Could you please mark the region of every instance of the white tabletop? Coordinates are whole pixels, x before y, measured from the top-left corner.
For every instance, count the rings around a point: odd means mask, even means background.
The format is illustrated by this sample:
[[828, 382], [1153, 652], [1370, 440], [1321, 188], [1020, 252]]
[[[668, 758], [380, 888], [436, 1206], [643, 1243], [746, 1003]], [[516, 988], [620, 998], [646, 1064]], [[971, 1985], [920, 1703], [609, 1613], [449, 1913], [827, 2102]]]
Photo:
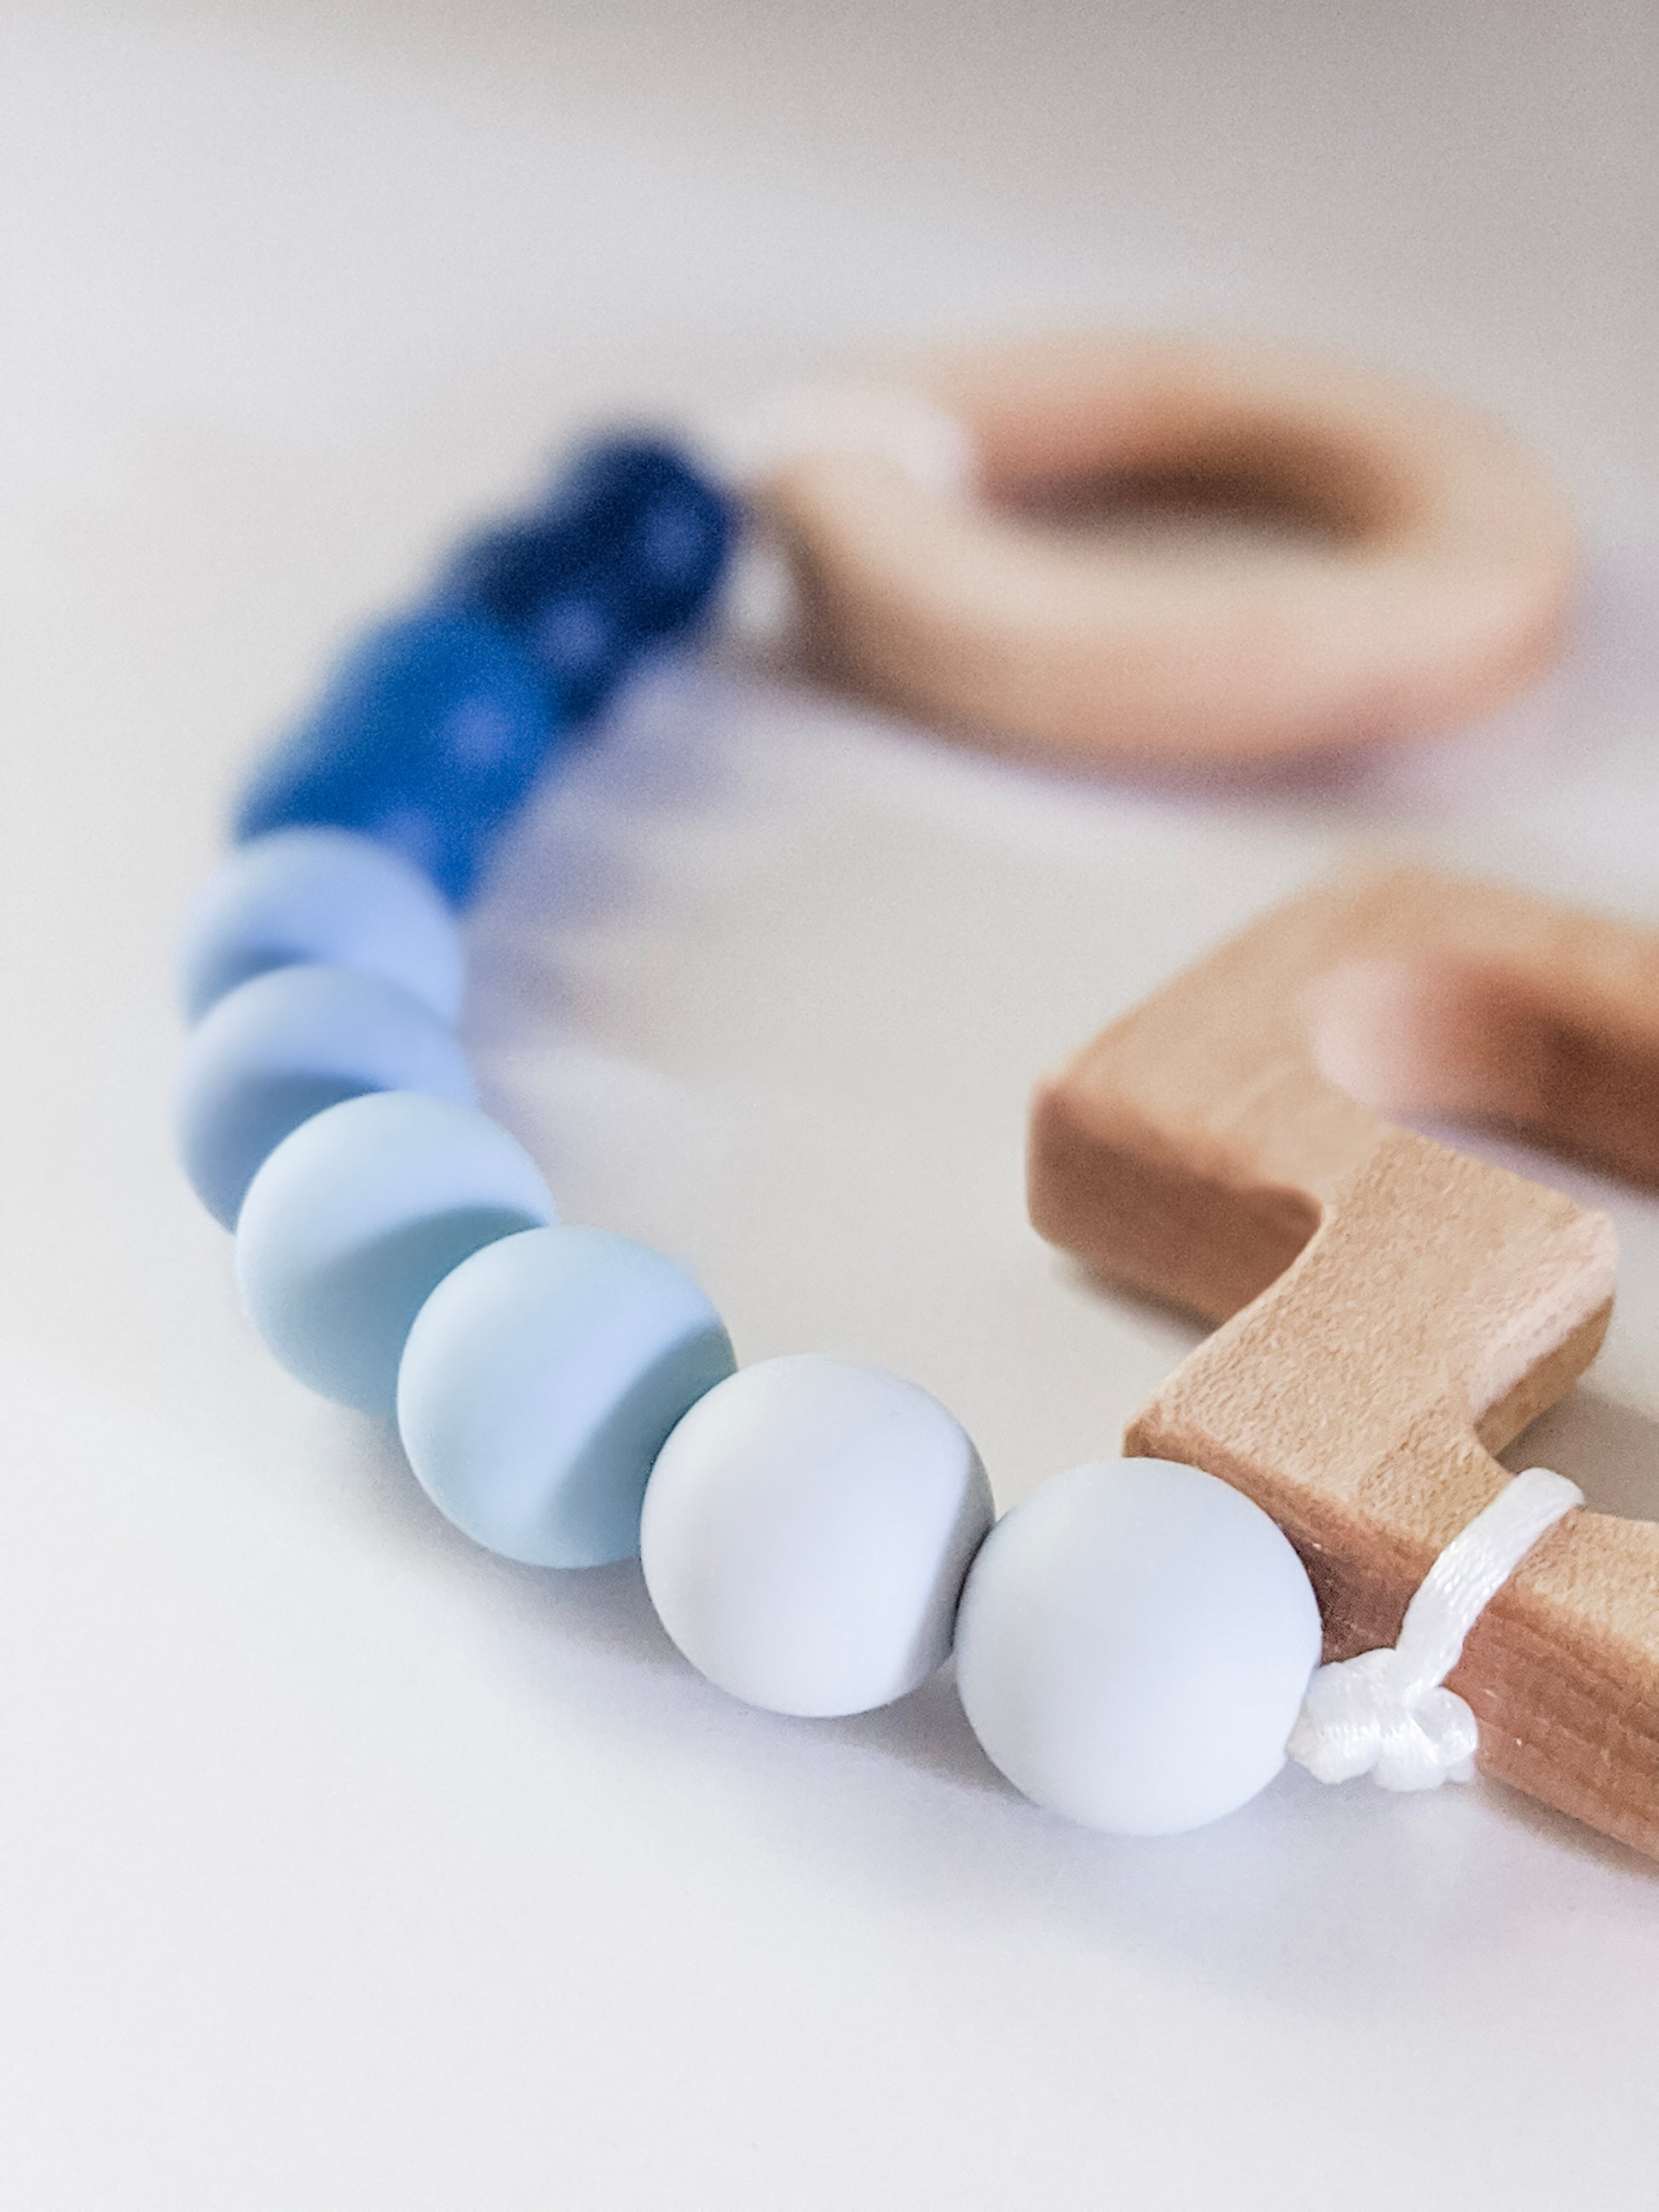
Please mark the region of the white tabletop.
[[[986, 1767], [943, 1682], [855, 1723], [792, 1723], [744, 1711], [692, 1676], [655, 1629], [633, 1569], [560, 1579], [493, 1563], [436, 1520], [379, 1433], [289, 1383], [239, 1319], [222, 1239], [169, 1161], [170, 933], [244, 767], [352, 625], [410, 587], [447, 533], [525, 487], [567, 429], [641, 406], [699, 410], [896, 333], [1084, 319], [1235, 321], [1353, 337], [1503, 406], [1558, 454], [1588, 522], [1595, 568], [1578, 649], [1541, 692], [1486, 730], [1351, 770], [1205, 794], [1072, 781], [967, 755], [744, 659], [663, 676], [538, 806], [477, 920], [469, 1033], [495, 1108], [543, 1158], [565, 1208], [690, 1256], [748, 1357], [812, 1346], [890, 1366], [934, 1389], [975, 1434], [1005, 1504], [1061, 1466], [1099, 1455], [1193, 1339], [1183, 1323], [1088, 1290], [1024, 1222], [1019, 1150], [1032, 1078], [1220, 933], [1363, 845], [1431, 854], [1658, 920], [1659, 463], [1659, 16], [1643, 4], [1216, 9], [915, 0], [870, 9], [362, 0], [338, 7], [89, 3], [3, 9], [5, 713], [5, 1185], [0, 1296], [0, 2200], [25, 2212], [940, 2212], [1652, 2206], [1659, 2200], [1659, 1879], [1633, 1856], [1492, 1787], [1406, 1800], [1288, 1777], [1232, 1822], [1170, 1844], [1097, 1839], [1023, 1804]], [[1620, 1510], [1659, 1511], [1659, 1209], [1620, 1194], [1625, 1302], [1600, 1368], [1527, 1445]]]

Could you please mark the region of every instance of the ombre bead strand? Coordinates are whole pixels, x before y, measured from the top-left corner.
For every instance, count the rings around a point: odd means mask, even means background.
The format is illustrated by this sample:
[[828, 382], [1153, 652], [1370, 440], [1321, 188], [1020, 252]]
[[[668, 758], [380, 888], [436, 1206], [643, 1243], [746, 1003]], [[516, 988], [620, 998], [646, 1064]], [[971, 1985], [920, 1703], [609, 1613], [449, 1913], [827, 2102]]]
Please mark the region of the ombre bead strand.
[[708, 1679], [747, 1703], [800, 1717], [854, 1714], [907, 1695], [955, 1653], [963, 1708], [992, 1761], [1028, 1796], [1085, 1825], [1126, 1833], [1168, 1832], [1220, 1817], [1273, 1778], [1318, 1654], [1318, 1612], [1301, 1564], [1270, 1519], [1237, 1493], [1194, 1469], [1121, 1461], [1056, 1476], [997, 1523], [981, 1462], [961, 1425], [927, 1393], [881, 1371], [808, 1354], [738, 1369], [715, 1308], [677, 1263], [605, 1230], [560, 1224], [540, 1170], [480, 1111], [453, 1034], [465, 966], [450, 908], [473, 895], [495, 846], [545, 769], [647, 650], [694, 626], [712, 602], [735, 526], [725, 499], [663, 441], [630, 436], [590, 447], [539, 507], [471, 540], [442, 572], [429, 603], [370, 631], [249, 792], [240, 813], [240, 845], [192, 908], [180, 961], [180, 997], [196, 1027], [179, 1091], [179, 1145], [203, 1201], [236, 1231], [236, 1271], [250, 1318], [281, 1363], [313, 1389], [398, 1424], [412, 1468], [434, 1504], [475, 1542], [531, 1565], [577, 1568], [641, 1553], [646, 1585], [674, 1643]]

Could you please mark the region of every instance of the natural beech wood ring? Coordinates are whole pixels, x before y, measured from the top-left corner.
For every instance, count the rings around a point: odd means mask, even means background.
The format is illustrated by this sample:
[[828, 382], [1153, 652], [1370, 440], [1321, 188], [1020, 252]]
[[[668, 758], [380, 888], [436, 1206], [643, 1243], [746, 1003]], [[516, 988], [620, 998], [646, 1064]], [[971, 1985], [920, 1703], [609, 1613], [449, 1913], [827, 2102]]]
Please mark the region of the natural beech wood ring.
[[[1576, 572], [1573, 527], [1546, 466], [1519, 438], [1480, 409], [1387, 371], [1301, 346], [1185, 337], [1080, 337], [937, 356], [884, 379], [947, 410], [972, 436], [984, 498], [954, 497], [927, 488], [875, 453], [824, 450], [780, 465], [760, 488], [796, 573], [807, 645], [818, 665], [882, 701], [922, 718], [1078, 757], [1258, 760], [1455, 726], [1496, 705], [1541, 669], [1556, 650]], [[1118, 477], [1167, 473], [1255, 486], [1328, 529], [1328, 544], [1252, 545], [1212, 559], [1097, 542], [1028, 520], [995, 502]]]

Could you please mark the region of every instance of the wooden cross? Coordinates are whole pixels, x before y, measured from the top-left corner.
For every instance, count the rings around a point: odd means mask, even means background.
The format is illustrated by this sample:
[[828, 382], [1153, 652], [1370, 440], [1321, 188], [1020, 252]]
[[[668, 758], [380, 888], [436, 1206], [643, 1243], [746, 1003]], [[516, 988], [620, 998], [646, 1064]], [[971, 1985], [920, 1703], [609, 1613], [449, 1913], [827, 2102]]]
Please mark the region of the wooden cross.
[[[1566, 1390], [1599, 1349], [1611, 1310], [1616, 1247], [1611, 1222], [1545, 1188], [1391, 1125], [1384, 1110], [1447, 1112], [1516, 1126], [1560, 1152], [1659, 1183], [1659, 933], [1566, 910], [1513, 890], [1411, 869], [1336, 882], [1266, 917], [1109, 1029], [1038, 1091], [1031, 1129], [1030, 1208], [1038, 1231], [1102, 1274], [1220, 1323], [1130, 1425], [1126, 1450], [1198, 1465], [1236, 1484], [1275, 1516], [1299, 1550], [1320, 1596], [1328, 1661], [1395, 1640], [1407, 1601], [1438, 1553], [1509, 1479], [1492, 1455]], [[1480, 1618], [1449, 1680], [1479, 1719], [1481, 1768], [1650, 1854], [1659, 1856], [1659, 1525], [1577, 1510], [1542, 1539]]]

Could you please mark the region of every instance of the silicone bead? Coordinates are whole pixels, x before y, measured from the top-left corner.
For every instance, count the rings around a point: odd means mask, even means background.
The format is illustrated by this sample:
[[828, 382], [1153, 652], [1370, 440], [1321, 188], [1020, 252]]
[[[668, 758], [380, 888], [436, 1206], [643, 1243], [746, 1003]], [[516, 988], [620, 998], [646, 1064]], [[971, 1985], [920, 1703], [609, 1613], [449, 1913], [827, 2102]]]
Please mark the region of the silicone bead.
[[398, 1385], [398, 1421], [411, 1468], [439, 1509], [476, 1542], [517, 1560], [562, 1569], [591, 1566], [637, 1553], [641, 1499], [653, 1461], [674, 1424], [734, 1366], [728, 1337], [710, 1303], [682, 1268], [651, 1249], [594, 1227], [551, 1227], [505, 1238], [477, 1253], [447, 1276], [419, 1311], [404, 1353]]
[[179, 953], [180, 994], [187, 1019], [194, 1023], [225, 994], [258, 975], [291, 964], [321, 963], [361, 970], [400, 987], [448, 1024], [459, 1014], [465, 982], [464, 953], [453, 918], [427, 876], [399, 854], [358, 834], [322, 826], [278, 830], [239, 847], [204, 885], [188, 910]]
[[612, 562], [603, 550], [596, 554], [562, 518], [544, 517], [508, 523], [485, 533], [465, 548], [440, 581], [441, 595], [477, 606], [524, 644], [555, 714], [564, 722], [585, 720], [599, 709], [648, 640], [638, 623], [630, 618]]
[[969, 1719], [992, 1761], [1030, 1798], [1091, 1827], [1126, 1834], [1172, 1833], [1199, 1826], [1240, 1808], [1276, 1775], [1321, 1650], [1320, 1613], [1305, 1570], [1277, 1525], [1242, 1492], [1195, 1468], [1155, 1460], [1083, 1466], [1052, 1479], [1004, 1517], [985, 1542], [968, 1577], [957, 1626], [957, 1683]]
[[727, 500], [672, 441], [637, 435], [599, 441], [577, 456], [559, 488], [563, 509], [604, 518], [609, 557], [620, 576], [624, 603], [636, 623], [653, 637], [664, 637], [688, 627], [703, 613], [719, 583], [734, 534], [733, 512]]
[[255, 1173], [275, 1148], [306, 1120], [345, 1100], [374, 1091], [416, 1091], [471, 1105], [477, 1096], [468, 1066], [450, 1030], [428, 1008], [392, 983], [343, 968], [311, 965], [286, 967], [254, 978], [218, 1001], [187, 1042], [175, 1096], [175, 1135], [181, 1162], [199, 1199], [224, 1226], [233, 1227]]
[[301, 1125], [270, 1154], [250, 1186], [238, 1224], [235, 1264], [245, 1310], [269, 1347], [287, 1370], [325, 1395], [377, 1415], [393, 1413], [398, 1361], [417, 1311], [445, 1275], [486, 1243], [555, 1219], [552, 1201], [535, 1163], [508, 1134], [473, 1108], [402, 1091], [359, 1097], [331, 1108]]
[[744, 1370], [703, 1397], [668, 1437], [646, 1491], [641, 1552], [647, 1588], [668, 1633], [687, 1658], [714, 1682], [749, 1704], [810, 1717], [854, 1713], [885, 1704], [911, 1691], [947, 1657], [962, 1579], [994, 1516], [990, 1487], [973, 1445], [955, 1419], [925, 1391], [884, 1373], [813, 1354], [775, 1358]]
[[322, 698], [259, 775], [241, 805], [236, 832], [242, 840], [299, 823], [326, 823], [359, 831], [414, 861], [453, 901], [464, 902], [496, 836], [525, 800], [558, 732], [525, 646], [483, 614], [465, 607], [440, 605], [385, 623], [368, 633], [337, 667]]
[[597, 442], [578, 452], [555, 483], [540, 510], [482, 532], [462, 548], [443, 574], [441, 596], [480, 609], [515, 635], [528, 635], [548, 600], [572, 586], [608, 577], [635, 628], [656, 637], [690, 623], [704, 610], [720, 580], [734, 530], [732, 508], [724, 495], [671, 441], [647, 436], [623, 436]]
[[673, 445], [652, 438], [621, 438], [598, 444], [576, 457], [539, 511], [493, 527], [472, 539], [449, 564], [437, 586], [441, 599], [478, 610], [525, 642], [561, 715], [580, 720], [597, 711], [641, 649], [690, 627], [707, 609], [723, 573], [732, 532], [732, 510], [724, 497]]
[[560, 712], [574, 721], [584, 721], [600, 711], [647, 642], [629, 623], [605, 579], [597, 579], [559, 591], [544, 602], [526, 635], [526, 646]]

